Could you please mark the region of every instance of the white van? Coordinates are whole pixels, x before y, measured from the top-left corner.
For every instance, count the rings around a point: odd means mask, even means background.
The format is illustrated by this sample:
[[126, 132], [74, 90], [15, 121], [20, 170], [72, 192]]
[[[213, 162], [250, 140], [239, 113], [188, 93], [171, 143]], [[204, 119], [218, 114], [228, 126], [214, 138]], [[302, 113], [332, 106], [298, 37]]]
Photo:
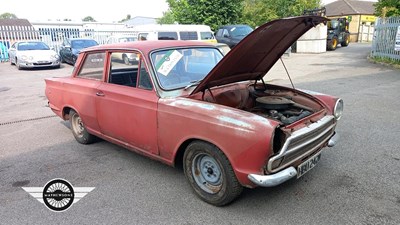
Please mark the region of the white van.
[[132, 28], [138, 33], [138, 40], [196, 40], [208, 42], [213, 43], [217, 43], [214, 35], [210, 27], [206, 25], [172, 25], [168, 24], [162, 25], [157, 24], [151, 25], [139, 25]]

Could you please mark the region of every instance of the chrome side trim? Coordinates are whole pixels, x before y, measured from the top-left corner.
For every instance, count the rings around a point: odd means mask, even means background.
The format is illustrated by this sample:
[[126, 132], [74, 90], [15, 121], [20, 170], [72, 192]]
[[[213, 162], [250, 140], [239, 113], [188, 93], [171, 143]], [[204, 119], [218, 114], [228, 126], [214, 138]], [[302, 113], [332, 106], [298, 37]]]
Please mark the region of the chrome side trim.
[[[297, 158], [284, 165], [282, 165], [277, 168], [273, 169], [272, 166], [274, 161], [277, 160], [281, 159], [283, 157], [288, 153], [290, 153], [302, 148], [303, 147], [313, 142], [324, 135], [328, 132], [332, 130], [336, 125], [334, 123], [320, 133], [316, 136], [313, 137], [313, 138], [306, 141], [293, 148], [289, 149], [290, 144], [292, 141], [297, 139], [304, 135], [306, 135], [311, 132], [333, 121], [334, 120], [334, 116], [330, 115], [324, 117], [316, 122], [312, 124], [307, 127], [303, 128], [292, 133], [292, 135], [288, 138], [287, 139], [283, 146], [278, 155], [271, 157], [267, 165], [267, 170], [270, 172], [275, 172], [279, 170], [281, 168], [299, 159]], [[316, 149], [316, 147], [305, 152], [302, 156]], [[321, 142], [322, 143], [328, 140], [328, 137]]]
[[259, 186], [266, 187], [271, 187], [276, 186], [287, 181], [288, 180], [296, 176], [297, 172], [295, 168], [293, 167], [289, 167], [277, 173], [269, 175], [265, 175], [251, 174], [248, 175], [249, 180], [253, 182], [255, 184]]

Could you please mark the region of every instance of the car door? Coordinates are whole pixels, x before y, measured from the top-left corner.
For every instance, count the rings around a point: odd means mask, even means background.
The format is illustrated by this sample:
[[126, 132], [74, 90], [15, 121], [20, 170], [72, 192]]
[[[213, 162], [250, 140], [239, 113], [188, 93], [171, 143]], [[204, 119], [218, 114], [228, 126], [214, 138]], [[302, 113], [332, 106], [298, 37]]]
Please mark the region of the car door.
[[[96, 102], [97, 117], [101, 132], [105, 135], [131, 145], [142, 151], [158, 154], [157, 141], [157, 107], [158, 97], [152, 85], [148, 71], [144, 61], [138, 52], [119, 51], [109, 52], [109, 68], [107, 81], [101, 84], [98, 89], [98, 96]], [[137, 54], [140, 59], [137, 64], [126, 64], [112, 55], [114, 54]]]
[[69, 82], [63, 83], [63, 87], [68, 91], [68, 95], [63, 96], [65, 102], [77, 111], [81, 118], [87, 129], [93, 133], [100, 133], [100, 129], [97, 120], [96, 101], [98, 88], [105, 78], [104, 67], [105, 69], [105, 59], [106, 53], [105, 52], [92, 52], [86, 53], [82, 63], [77, 67], [77, 71], [73, 79]]

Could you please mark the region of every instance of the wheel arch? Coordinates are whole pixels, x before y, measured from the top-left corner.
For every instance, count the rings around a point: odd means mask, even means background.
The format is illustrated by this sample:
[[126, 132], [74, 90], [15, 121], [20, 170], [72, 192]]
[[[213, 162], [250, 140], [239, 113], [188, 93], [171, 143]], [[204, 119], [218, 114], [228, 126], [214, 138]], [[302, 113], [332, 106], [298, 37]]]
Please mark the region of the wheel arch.
[[205, 140], [200, 138], [190, 138], [188, 139], [187, 139], [180, 144], [177, 150], [173, 159], [173, 166], [182, 169], [183, 167], [183, 160], [184, 154], [187, 148], [192, 142], [197, 141], [201, 141], [212, 145], [216, 147], [226, 156], [230, 163], [232, 163], [228, 156], [224, 151], [224, 150], [214, 143], [210, 142], [209, 140]]
[[65, 120], [69, 120], [69, 114], [71, 110], [73, 110], [79, 114], [77, 110], [74, 108], [70, 106], [64, 106], [62, 112], [62, 118]]

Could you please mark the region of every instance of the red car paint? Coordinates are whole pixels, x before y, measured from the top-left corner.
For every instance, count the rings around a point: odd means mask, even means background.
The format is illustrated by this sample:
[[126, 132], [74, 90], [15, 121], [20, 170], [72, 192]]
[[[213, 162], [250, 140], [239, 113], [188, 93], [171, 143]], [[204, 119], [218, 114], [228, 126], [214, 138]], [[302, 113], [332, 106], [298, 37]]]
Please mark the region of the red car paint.
[[[217, 64], [198, 86], [168, 90], [161, 88], [157, 78], [157, 71], [152, 58], [152, 53], [165, 49], [196, 48], [216, 48], [203, 42], [179, 41], [154, 41], [130, 42], [92, 47], [81, 52], [77, 60], [76, 67], [71, 77], [46, 79], [46, 93], [51, 109], [60, 117], [67, 121], [69, 109], [75, 110], [81, 117], [88, 132], [109, 141], [170, 165], [177, 164], [187, 144], [194, 140], [202, 140], [217, 146], [228, 158], [239, 181], [243, 186], [252, 187], [257, 186], [247, 178], [249, 174], [265, 175], [270, 173], [266, 168], [266, 163], [274, 153], [272, 141], [278, 126], [288, 136], [293, 132], [309, 125], [327, 115], [332, 115], [337, 98], [317, 93], [312, 94], [277, 86], [267, 86], [267, 90], [273, 90], [273, 95], [287, 94], [295, 101], [314, 109], [313, 114], [287, 125], [283, 125], [280, 121], [265, 117], [248, 110], [254, 102], [250, 98], [249, 90], [261, 87], [260, 81], [254, 88], [254, 80], [261, 79], [291, 44], [312, 26], [325, 21], [323, 17], [301, 17], [290, 20], [280, 20], [260, 27], [242, 41]], [[108, 53], [114, 51], [134, 51], [139, 53], [142, 60], [141, 64], [150, 75], [151, 89], [134, 88], [109, 83], [112, 57]], [[78, 76], [88, 55], [95, 53], [106, 53], [101, 80], [84, 79]], [[320, 151], [328, 142], [323, 142], [314, 153]], [[304, 159], [299, 159], [290, 165], [298, 166]]]

